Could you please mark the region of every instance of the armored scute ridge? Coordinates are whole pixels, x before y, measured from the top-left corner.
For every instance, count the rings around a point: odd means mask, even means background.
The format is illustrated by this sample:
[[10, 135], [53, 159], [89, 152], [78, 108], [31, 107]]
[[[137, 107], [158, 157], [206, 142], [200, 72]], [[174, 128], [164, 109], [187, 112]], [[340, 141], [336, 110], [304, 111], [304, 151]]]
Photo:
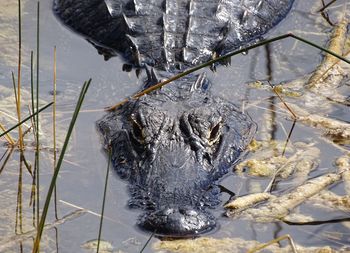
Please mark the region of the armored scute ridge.
[[54, 10], [58, 17], [67, 25], [85, 37], [107, 58], [120, 52], [130, 62], [138, 66], [146, 64], [165, 70], [171, 70], [175, 68], [184, 68], [189, 65], [194, 65], [209, 60], [214, 57], [236, 49], [250, 41], [258, 38], [279, 22], [288, 12], [294, 0], [83, 0], [54, 0]]
[[[215, 218], [205, 209], [219, 205], [220, 190], [215, 183], [237, 163], [256, 131], [256, 126], [249, 116], [241, 112], [234, 104], [218, 97], [212, 96], [209, 90], [210, 83], [204, 74], [186, 76], [150, 94], [128, 102], [115, 111], [109, 113], [96, 124], [107, 145], [112, 147], [112, 161], [117, 173], [123, 178], [129, 181], [131, 197], [128, 205], [145, 210], [139, 221], [140, 226], [159, 235], [174, 236], [191, 236], [211, 230], [215, 227]], [[181, 69], [206, 61], [216, 56], [237, 48], [259, 37], [279, 22], [287, 14], [294, 0], [80, 0], [54, 0], [54, 11], [63, 23], [82, 35], [107, 58], [120, 52], [128, 62], [140, 67], [147, 65], [157, 69], [158, 75], [167, 78]], [[159, 81], [153, 69], [146, 68], [148, 78], [143, 89]]]

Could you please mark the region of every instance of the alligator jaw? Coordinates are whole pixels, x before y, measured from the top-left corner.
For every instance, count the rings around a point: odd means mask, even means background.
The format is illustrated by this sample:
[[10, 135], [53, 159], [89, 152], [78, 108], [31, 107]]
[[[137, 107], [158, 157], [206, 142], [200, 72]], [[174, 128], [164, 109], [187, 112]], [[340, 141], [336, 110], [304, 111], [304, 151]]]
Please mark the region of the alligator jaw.
[[196, 210], [191, 207], [185, 206], [187, 207], [167, 207], [161, 210], [146, 214], [141, 217], [138, 224], [141, 228], [151, 231], [155, 234], [159, 236], [184, 237], [194, 236], [200, 234], [210, 231], [216, 226], [215, 218], [210, 214], [202, 210]]

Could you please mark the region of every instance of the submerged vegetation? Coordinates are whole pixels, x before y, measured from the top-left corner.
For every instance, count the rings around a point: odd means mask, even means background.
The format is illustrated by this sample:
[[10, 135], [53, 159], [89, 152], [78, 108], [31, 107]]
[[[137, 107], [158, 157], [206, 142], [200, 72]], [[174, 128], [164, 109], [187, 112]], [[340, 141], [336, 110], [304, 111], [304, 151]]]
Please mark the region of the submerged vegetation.
[[[244, 109], [250, 112], [262, 108], [266, 112], [259, 119], [253, 118], [259, 122], [259, 134], [256, 139], [250, 146], [251, 151], [247, 158], [236, 167], [236, 176], [245, 180], [247, 191], [238, 189], [236, 197], [225, 204], [226, 215], [233, 219], [272, 224], [279, 222], [293, 226], [318, 225], [333, 223], [339, 226], [349, 228], [350, 197], [350, 122], [345, 119], [335, 119], [328, 116], [336, 108], [349, 108], [349, 81], [350, 67], [344, 60], [348, 61], [350, 42], [347, 32], [348, 18], [344, 16], [333, 29], [333, 35], [328, 46], [329, 51], [343, 56], [343, 60], [326, 54], [323, 61], [312, 74], [293, 81], [281, 84], [271, 85], [271, 80], [256, 81], [246, 85], [251, 92], [263, 92], [267, 98], [246, 103]], [[31, 79], [23, 79], [22, 72], [21, 17], [23, 8], [19, 0], [17, 5], [18, 22], [18, 55], [3, 59], [9, 66], [14, 67], [13, 60], [17, 60], [17, 74], [12, 73], [13, 88], [0, 86], [1, 107], [0, 112], [0, 131], [3, 154], [0, 153], [0, 171], [1, 203], [16, 208], [15, 221], [9, 209], [2, 211], [0, 218], [0, 252], [47, 251], [60, 252], [52, 233], [43, 234], [43, 229], [52, 230], [69, 221], [73, 222], [84, 214], [99, 215], [82, 207], [71, 205], [75, 210], [59, 218], [57, 207], [56, 185], [66, 149], [83, 101], [91, 80], [87, 81], [83, 86], [68, 130], [58, 122], [57, 131], [67, 131], [65, 139], [61, 136], [56, 140], [56, 110], [56, 96], [49, 102], [39, 98], [39, 86], [41, 82], [39, 78], [39, 39], [40, 15], [38, 2], [36, 61], [32, 52], [30, 67]], [[237, 237], [224, 238], [204, 237], [196, 239], [161, 241], [152, 238], [154, 251], [185, 252], [256, 252], [264, 247], [274, 252], [332, 252], [349, 249], [348, 235], [335, 231], [323, 231], [320, 237], [330, 239], [331, 246], [310, 247], [302, 246], [304, 242], [291, 239], [287, 246], [281, 246], [277, 239], [286, 240], [288, 236], [269, 238], [275, 244], [265, 245], [262, 240], [245, 239]], [[99, 240], [92, 240], [85, 243], [77, 242], [84, 249], [100, 252], [120, 252], [109, 242], [103, 239], [102, 227], [109, 170], [108, 163], [100, 224], [100, 231], [92, 231]], [[297, 127], [308, 132], [300, 138], [293, 138], [293, 133]], [[324, 153], [331, 149], [335, 155], [329, 163], [323, 160]], [[56, 95], [56, 59], [54, 56], [53, 93]], [[208, 66], [221, 59], [217, 59], [182, 74], [182, 76], [199, 69]], [[283, 137], [276, 135], [276, 125], [281, 125], [284, 133]], [[136, 248], [142, 251], [147, 245], [137, 242], [133, 242]], [[20, 84], [24, 81], [31, 84], [30, 92]], [[285, 123], [293, 123], [289, 133], [283, 128]], [[291, 37], [304, 40], [298, 36], [287, 34], [276, 39]], [[16, 177], [18, 182], [16, 191], [8, 186], [14, 183]], [[49, 107], [53, 107], [53, 112], [41, 116]], [[323, 214], [321, 220], [319, 215], [313, 216], [312, 209]], [[119, 221], [104, 217], [108, 221], [120, 225]], [[54, 208], [48, 209], [53, 195]], [[249, 50], [267, 43], [264, 42], [250, 47]], [[223, 231], [232, 231], [232, 227], [224, 227]], [[5, 15], [0, 9], [0, 19], [4, 19]], [[247, 50], [243, 49], [230, 55], [232, 56]], [[159, 88], [173, 79], [152, 88]], [[9, 5], [12, 10], [15, 5], [12, 0]], [[52, 222], [45, 222], [47, 214]], [[0, 42], [4, 40], [4, 36], [0, 36]], [[329, 145], [325, 151], [323, 145]], [[145, 92], [135, 95], [143, 96]], [[41, 238], [45, 243], [40, 245]], [[46, 179], [42, 183], [42, 175]], [[13, 42], [14, 37], [8, 38]]]

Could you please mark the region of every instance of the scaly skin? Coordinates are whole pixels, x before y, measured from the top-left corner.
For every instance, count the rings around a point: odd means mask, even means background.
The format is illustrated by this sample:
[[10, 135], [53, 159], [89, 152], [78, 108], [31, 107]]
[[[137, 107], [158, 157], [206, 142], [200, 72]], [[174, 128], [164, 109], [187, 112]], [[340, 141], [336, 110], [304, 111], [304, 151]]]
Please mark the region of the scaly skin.
[[288, 12], [295, 0], [86, 0], [82, 1], [74, 0], [54, 0], [54, 11], [62, 22], [84, 36], [107, 58], [118, 53], [123, 54], [126, 59], [133, 64], [138, 66], [146, 64], [161, 69], [171, 71], [175, 69], [181, 69], [210, 60], [214, 57], [236, 49], [243, 45], [260, 37], [279, 22]]
[[105, 138], [106, 145], [112, 145], [112, 160], [118, 174], [129, 181], [131, 194], [130, 206], [144, 209], [147, 213], [140, 219], [140, 226], [163, 235], [180, 236], [192, 235], [212, 229], [215, 225], [215, 220], [211, 214], [205, 211], [205, 207], [215, 207], [219, 202], [219, 191], [215, 183], [232, 168], [254, 135], [256, 127], [249, 116], [240, 112], [235, 105], [220, 98], [212, 96], [208, 89], [209, 82], [203, 75], [197, 76], [188, 76], [146, 96], [129, 102], [116, 111], [108, 114], [97, 123], [99, 130]]

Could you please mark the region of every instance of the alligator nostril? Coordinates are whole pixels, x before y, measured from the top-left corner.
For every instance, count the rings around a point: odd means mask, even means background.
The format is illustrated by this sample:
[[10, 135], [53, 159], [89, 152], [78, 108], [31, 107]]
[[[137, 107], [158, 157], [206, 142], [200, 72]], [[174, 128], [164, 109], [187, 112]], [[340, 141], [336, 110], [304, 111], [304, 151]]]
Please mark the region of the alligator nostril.
[[169, 209], [165, 209], [164, 214], [164, 215], [168, 215], [167, 216], [172, 214], [176, 211], [172, 208], [167, 208]]
[[193, 210], [186, 210], [185, 214], [188, 215], [193, 216], [197, 215], [197, 212]]
[[179, 213], [183, 215], [190, 216], [194, 216], [198, 214], [197, 211], [193, 210], [194, 209], [189, 209], [179, 208]]
[[188, 207], [180, 208], [167, 207], [167, 208], [146, 214], [141, 217], [138, 224], [142, 228], [151, 231], [158, 235], [162, 236], [182, 237], [191, 236], [210, 231], [216, 226], [215, 219], [212, 215], [204, 211], [192, 209]]

